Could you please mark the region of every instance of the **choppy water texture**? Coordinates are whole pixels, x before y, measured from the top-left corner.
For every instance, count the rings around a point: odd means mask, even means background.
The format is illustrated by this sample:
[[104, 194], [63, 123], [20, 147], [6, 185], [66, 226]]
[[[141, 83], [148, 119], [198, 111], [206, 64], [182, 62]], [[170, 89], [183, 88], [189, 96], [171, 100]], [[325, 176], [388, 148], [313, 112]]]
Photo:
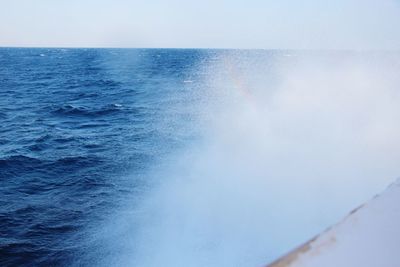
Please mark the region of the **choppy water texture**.
[[185, 119], [186, 113], [176, 108], [189, 99], [184, 96], [186, 91], [194, 89], [192, 83], [186, 82], [193, 66], [208, 57], [209, 53], [196, 51], [152, 50], [47, 49], [5, 49], [0, 49], [0, 257], [0, 265], [67, 265], [77, 253], [84, 253], [83, 231], [92, 223], [97, 224], [127, 195], [131, 195], [143, 185], [142, 173], [165, 153], [180, 145], [184, 137], [178, 138], [173, 133]]
[[314, 52], [145, 49], [33, 49], [1, 48], [0, 57], [0, 266], [128, 266], [258, 266], [267, 263], [335, 222], [348, 211], [381, 189], [399, 174], [400, 147], [397, 140], [400, 133], [398, 123], [400, 94], [398, 88], [399, 54], [361, 54], [346, 52]]

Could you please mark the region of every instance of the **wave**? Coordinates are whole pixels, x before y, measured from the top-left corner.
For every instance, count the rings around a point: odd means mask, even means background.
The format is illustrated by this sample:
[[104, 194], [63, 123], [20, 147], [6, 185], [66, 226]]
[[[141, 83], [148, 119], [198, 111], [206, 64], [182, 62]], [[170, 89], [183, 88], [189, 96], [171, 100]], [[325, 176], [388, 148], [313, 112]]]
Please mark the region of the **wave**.
[[67, 116], [81, 116], [90, 117], [103, 116], [120, 112], [122, 109], [122, 105], [118, 104], [111, 104], [104, 106], [100, 108], [91, 108], [83, 106], [75, 106], [68, 104], [51, 111], [54, 115]]
[[27, 156], [23, 155], [15, 155], [0, 159], [0, 168], [5, 177], [7, 172], [12, 172], [16, 174], [20, 171], [28, 171], [26, 170], [37, 171], [44, 170], [48, 172], [52, 171], [54, 172], [58, 170], [59, 168], [72, 170], [70, 168], [81, 168], [94, 166], [104, 161], [96, 156], [70, 156], [58, 158], [54, 160], [45, 160], [37, 158]]
[[111, 80], [89, 80], [87, 81], [69, 81], [67, 86], [65, 87], [68, 89], [72, 89], [85, 87], [89, 87], [94, 86], [92, 87], [111, 88], [117, 88], [123, 84], [120, 82], [115, 81]]
[[0, 112], [0, 119], [7, 119], [7, 114], [2, 112]]

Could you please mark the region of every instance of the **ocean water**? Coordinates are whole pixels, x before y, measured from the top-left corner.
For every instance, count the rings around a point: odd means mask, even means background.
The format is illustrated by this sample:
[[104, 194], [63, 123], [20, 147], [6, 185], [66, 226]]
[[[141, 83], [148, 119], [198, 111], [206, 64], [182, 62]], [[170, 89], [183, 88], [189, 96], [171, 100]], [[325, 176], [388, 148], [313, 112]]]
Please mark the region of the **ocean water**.
[[191, 138], [189, 131], [179, 136], [174, 133], [183, 131], [184, 121], [190, 119], [182, 107], [182, 101], [191, 101], [185, 95], [188, 90], [195, 90], [191, 83], [185, 81], [191, 79], [191, 70], [199, 61], [207, 59], [210, 53], [201, 51], [84, 49], [14, 49], [2, 48], [0, 52], [0, 204], [0, 261], [2, 266], [43, 266], [68, 265], [74, 254], [86, 251], [81, 237], [88, 226], [99, 222], [128, 195], [140, 190], [143, 185], [143, 173], [166, 153], [182, 145], [183, 140]]
[[398, 109], [399, 55], [363, 54], [344, 52], [314, 52], [156, 49], [56, 49], [0, 48], [0, 266], [260, 266], [273, 260], [335, 222], [350, 210], [382, 189], [399, 174]]

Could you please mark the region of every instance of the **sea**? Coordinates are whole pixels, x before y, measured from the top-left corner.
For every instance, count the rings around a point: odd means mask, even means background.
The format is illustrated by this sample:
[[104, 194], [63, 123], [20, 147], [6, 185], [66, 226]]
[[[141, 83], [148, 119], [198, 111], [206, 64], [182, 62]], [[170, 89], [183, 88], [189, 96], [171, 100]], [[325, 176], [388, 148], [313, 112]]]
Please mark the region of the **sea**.
[[201, 62], [211, 57], [217, 52], [192, 50], [122, 49], [51, 49], [1, 48], [0, 53], [0, 259], [0, 266], [50, 266], [69, 265], [77, 253], [84, 253], [86, 249], [82, 240], [85, 230], [105, 219], [127, 196], [141, 190], [144, 185], [144, 172], [164, 155], [181, 146], [185, 139], [191, 138], [189, 133], [178, 134], [188, 125], [180, 125], [191, 116], [180, 107], [191, 101], [186, 95], [192, 90], [196, 90], [192, 80], [197, 78], [192, 70]]
[[[318, 68], [315, 75], [309, 75], [310, 64], [301, 65], [300, 70], [290, 82], [282, 82], [284, 65], [294, 69], [300, 64], [294, 51], [265, 50], [159, 49], [11, 48], [0, 48], [0, 266], [262, 266], [310, 238], [381, 189], [396, 175], [399, 156], [397, 140], [398, 90], [393, 90], [399, 83], [394, 71], [383, 72], [371, 62], [379, 56], [347, 52], [316, 53], [296, 52], [303, 57], [312, 57], [325, 64], [336, 62], [361, 62], [369, 68], [358, 68], [354, 76], [359, 80], [340, 79], [345, 83], [358, 86], [368, 78], [372, 87], [388, 75], [386, 91], [368, 90], [370, 99], [360, 104], [360, 98], [353, 97], [359, 90], [338, 98], [331, 93], [321, 95], [305, 85], [320, 89], [321, 81], [342, 78], [341, 74], [325, 75], [338, 69]], [[336, 177], [368, 177], [371, 182], [381, 175], [388, 179], [373, 182], [354, 193], [358, 179], [341, 188], [332, 182], [322, 185], [314, 180], [288, 182], [289, 176], [304, 177], [324, 176], [335, 182]], [[386, 119], [378, 125], [370, 111], [378, 106], [393, 107], [383, 111]], [[294, 83], [306, 91], [287, 91]], [[261, 182], [260, 177], [275, 177], [279, 173], [279, 178]], [[391, 69], [398, 70], [398, 61], [391, 60]], [[257, 111], [254, 107], [266, 105], [272, 109]], [[362, 74], [373, 68], [375, 76]], [[283, 88], [284, 94], [277, 94], [277, 88]], [[367, 157], [368, 152], [376, 152], [374, 157]], [[364, 136], [359, 129], [373, 134]], [[262, 234], [263, 226], [270, 229]], [[306, 101], [299, 104], [296, 99]]]

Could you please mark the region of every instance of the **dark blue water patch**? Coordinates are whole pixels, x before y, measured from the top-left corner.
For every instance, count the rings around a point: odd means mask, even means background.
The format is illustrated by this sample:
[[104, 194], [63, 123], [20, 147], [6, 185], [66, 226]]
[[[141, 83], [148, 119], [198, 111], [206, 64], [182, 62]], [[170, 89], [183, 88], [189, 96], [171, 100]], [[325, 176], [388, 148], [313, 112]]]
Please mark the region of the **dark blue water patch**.
[[9, 175], [13, 174], [11, 173], [16, 173], [20, 170], [24, 170], [28, 171], [30, 170], [34, 170], [36, 166], [40, 165], [43, 162], [37, 159], [28, 157], [21, 155], [16, 155], [18, 156], [13, 156], [6, 158], [0, 159], [0, 168], [1, 170], [0, 175], [0, 179], [7, 179]]

